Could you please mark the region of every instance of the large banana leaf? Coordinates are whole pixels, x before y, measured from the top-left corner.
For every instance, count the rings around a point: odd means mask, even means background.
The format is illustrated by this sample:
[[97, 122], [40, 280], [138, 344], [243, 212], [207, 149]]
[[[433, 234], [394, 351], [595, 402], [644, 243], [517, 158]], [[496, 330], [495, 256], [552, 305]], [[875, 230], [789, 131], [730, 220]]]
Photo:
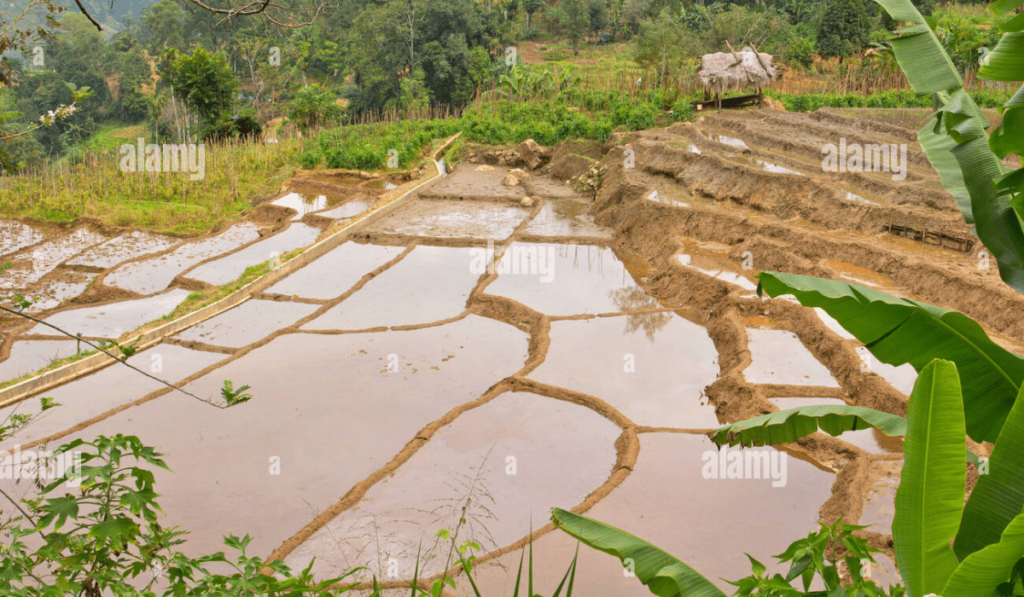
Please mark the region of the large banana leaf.
[[[878, 429], [890, 436], [902, 436], [906, 434], [906, 419], [886, 412], [854, 406], [835, 406], [820, 405], [802, 407], [771, 413], [724, 426], [709, 433], [709, 438], [718, 445], [727, 444], [733, 446], [739, 444], [745, 447], [775, 445], [794, 442], [819, 430], [837, 436], [844, 432], [872, 428]], [[968, 449], [965, 454], [967, 461], [977, 467], [982, 467], [982, 460]]]
[[[995, 181], [1006, 176], [1006, 171], [990, 144], [986, 131], [988, 123], [977, 106], [963, 88], [962, 78], [929, 25], [909, 0], [876, 0], [896, 21], [909, 24], [897, 30], [891, 44], [897, 60], [917, 94], [933, 94], [939, 106], [935, 118], [919, 132], [919, 139], [927, 157], [939, 174], [944, 186], [956, 197], [968, 224], [975, 223], [978, 236], [998, 262], [1001, 277], [1008, 284], [1024, 294], [1024, 222], [1011, 203], [1014, 195], [995, 188]], [[1003, 47], [993, 65], [994, 50], [989, 56], [988, 70], [1001, 77], [1008, 77], [1024, 68], [1021, 61], [1022, 45], [1018, 39], [1019, 33], [1008, 33], [997, 48]], [[938, 135], [949, 135], [955, 146], [945, 147], [934, 138]], [[972, 209], [964, 211], [964, 189], [969, 195]], [[1019, 0], [1003, 0], [1008, 5]], [[951, 155], [960, 172], [955, 171]], [[1015, 124], [1010, 133], [1018, 130]], [[1015, 117], [1008, 126], [1018, 121]]]
[[893, 523], [894, 548], [898, 567], [910, 597], [922, 597], [940, 593], [959, 562], [950, 544], [959, 526], [965, 491], [966, 439], [963, 406], [960, 390], [960, 377], [953, 362], [936, 359], [923, 368], [915, 385], [908, 407], [908, 430], [904, 446], [904, 465], [895, 501], [896, 511]]
[[963, 81], [956, 67], [945, 51], [940, 41], [928, 25], [924, 18], [909, 0], [874, 0], [880, 5], [898, 22], [906, 23], [910, 25], [897, 30], [895, 38], [890, 41], [897, 60], [914, 90], [921, 95], [948, 91], [963, 86]]
[[901, 436], [906, 434], [907, 422], [904, 418], [877, 410], [855, 406], [829, 405], [800, 407], [768, 414], [738, 422], [718, 429], [708, 434], [716, 444], [753, 446], [773, 445], [794, 442], [819, 430], [837, 436], [847, 431], [876, 428], [891, 436]]
[[945, 587], [940, 594], [944, 597], [962, 597], [987, 596], [996, 594], [996, 588], [1002, 583], [1010, 579], [1014, 567], [1024, 554], [1024, 515], [1015, 517], [1004, 531], [999, 541], [967, 556], [949, 578]]
[[865, 287], [838, 281], [774, 272], [761, 272], [759, 290], [773, 297], [792, 293], [805, 306], [822, 308], [867, 347], [879, 361], [896, 366], [910, 362], [919, 372], [936, 357], [953, 361], [961, 373], [968, 434], [975, 440], [995, 442], [1024, 382], [1024, 359], [995, 344], [975, 321], [960, 313], [925, 303], [896, 297]]
[[1024, 391], [1022, 391], [1009, 415], [989, 458], [988, 473], [980, 477], [964, 509], [962, 521], [953, 548], [961, 560], [970, 554], [1000, 541], [1000, 537], [1009, 524], [1024, 511], [1024, 410]]
[[948, 192], [952, 194], [968, 225], [974, 225], [974, 219], [970, 196], [958, 163], [951, 150], [956, 146], [956, 142], [938, 126], [938, 121], [933, 118], [918, 133], [918, 139], [924, 153], [938, 174], [943, 185]]
[[[992, 132], [990, 138], [990, 146], [998, 157], [1003, 158], [1010, 154], [1024, 155], [1024, 86], [1022, 86], [1004, 106], [1000, 123]], [[1016, 194], [1016, 201], [1011, 200], [1011, 204], [1015, 209], [1019, 217], [1024, 217], [1024, 169], [1017, 169], [1000, 180], [997, 184], [997, 188], [1011, 197]], [[1024, 28], [1024, 13], [1018, 17]]]
[[1014, 82], [1024, 80], [1024, 33], [1018, 32], [1012, 32], [1004, 34], [996, 46], [986, 57], [986, 61], [979, 70], [978, 77], [986, 80]]
[[949, 101], [936, 112], [936, 126], [945, 130], [957, 144], [951, 151], [960, 166], [965, 185], [971, 198], [972, 212], [979, 238], [997, 260], [1001, 276], [1005, 282], [1019, 292], [1024, 293], [1024, 226], [1011, 201], [1013, 196], [998, 189], [995, 182], [1003, 179], [1007, 172], [992, 148], [985, 130], [988, 124], [970, 97], [962, 88], [950, 95]]
[[637, 537], [619, 529], [556, 507], [552, 512], [552, 521], [561, 529], [590, 547], [614, 556], [623, 561], [631, 560], [633, 570], [640, 581], [654, 594], [660, 597], [726, 597], [725, 593], [707, 579], [673, 556]]

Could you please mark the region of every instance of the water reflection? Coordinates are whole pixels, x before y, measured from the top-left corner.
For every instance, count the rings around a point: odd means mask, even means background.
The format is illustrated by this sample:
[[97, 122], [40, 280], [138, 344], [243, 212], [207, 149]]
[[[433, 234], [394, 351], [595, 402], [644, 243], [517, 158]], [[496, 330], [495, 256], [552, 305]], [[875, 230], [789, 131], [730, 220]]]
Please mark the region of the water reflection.
[[[648, 312], [646, 313], [631, 313], [625, 316], [626, 322], [625, 334], [630, 335], [642, 329], [649, 340], [653, 343], [657, 332], [665, 327], [672, 318], [672, 312]], [[609, 291], [610, 297], [619, 310], [624, 311], [658, 308], [662, 306], [652, 297], [648, 296], [641, 288], [633, 286], [616, 289]]]

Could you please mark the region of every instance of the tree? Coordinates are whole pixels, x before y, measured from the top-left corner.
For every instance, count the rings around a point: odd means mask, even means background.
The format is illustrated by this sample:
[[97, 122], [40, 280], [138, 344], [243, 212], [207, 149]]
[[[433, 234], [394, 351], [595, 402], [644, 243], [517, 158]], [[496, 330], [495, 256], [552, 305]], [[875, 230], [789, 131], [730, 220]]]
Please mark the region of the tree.
[[140, 41], [154, 52], [158, 52], [165, 48], [182, 48], [185, 43], [185, 34], [186, 14], [175, 0], [162, 0], [158, 3], [149, 6], [142, 11], [140, 17]]
[[207, 126], [212, 125], [219, 121], [234, 104], [238, 88], [238, 81], [232, 71], [224, 54], [220, 52], [212, 54], [200, 47], [196, 47], [191, 54], [180, 53], [173, 49], [166, 51], [164, 58], [166, 66], [165, 77], [174, 90], [174, 94], [195, 110]]
[[634, 40], [634, 59], [640, 67], [657, 69], [660, 85], [677, 71], [684, 58], [695, 53], [697, 44], [693, 34], [679, 24], [666, 10], [655, 19], [647, 19], [641, 22], [639, 34]]
[[565, 29], [572, 43], [574, 56], [578, 56], [578, 42], [585, 34], [588, 24], [588, 19], [587, 8], [583, 0], [566, 0], [561, 4], [564, 8], [563, 17]]
[[867, 44], [871, 25], [868, 12], [863, 0], [832, 0], [823, 15], [817, 38], [817, 51], [823, 58], [837, 57], [841, 59], [859, 51]]
[[50, 0], [29, 0], [21, 12], [11, 17], [4, 15], [5, 25], [0, 30], [0, 87], [11, 84], [17, 62], [12, 62], [13, 54], [18, 53], [27, 56], [33, 56], [33, 50], [52, 37], [54, 30], [60, 26], [56, 17], [66, 8]]
[[401, 93], [400, 104], [402, 109], [408, 112], [413, 112], [422, 110], [428, 107], [430, 103], [430, 95], [425, 83], [425, 75], [422, 70], [418, 70], [411, 75], [404, 78], [401, 83]]
[[114, 47], [116, 67], [119, 73], [118, 82], [118, 104], [117, 109], [122, 119], [128, 122], [136, 122], [145, 118], [149, 111], [149, 99], [143, 93], [143, 85], [152, 83], [152, 72], [148, 56], [145, 51], [132, 35], [128, 34], [122, 37]]
[[596, 33], [608, 27], [608, 14], [606, 0], [590, 0], [587, 6], [590, 30]]
[[324, 88], [319, 84], [313, 84], [300, 89], [293, 100], [288, 104], [289, 118], [294, 121], [302, 128], [319, 128], [327, 120], [335, 118], [340, 114], [341, 108], [336, 102], [336, 96], [329, 90]]
[[528, 31], [531, 27], [531, 18], [533, 14], [545, 6], [544, 0], [523, 0], [522, 7], [526, 14], [526, 28]]
[[[379, 5], [370, 4], [352, 23], [348, 54], [351, 58], [356, 89], [345, 90], [343, 94], [351, 100], [349, 111], [354, 112], [400, 107], [403, 79], [422, 70], [429, 97], [437, 104], [459, 106], [471, 100], [476, 92], [473, 75], [481, 71], [479, 53], [473, 54], [474, 48], [495, 49], [499, 37], [496, 12], [487, 13], [481, 5], [471, 0], [432, 0], [417, 9], [414, 54], [410, 54], [409, 13], [404, 0], [391, 0]], [[410, 68], [409, 61], [413, 56], [416, 63]]]

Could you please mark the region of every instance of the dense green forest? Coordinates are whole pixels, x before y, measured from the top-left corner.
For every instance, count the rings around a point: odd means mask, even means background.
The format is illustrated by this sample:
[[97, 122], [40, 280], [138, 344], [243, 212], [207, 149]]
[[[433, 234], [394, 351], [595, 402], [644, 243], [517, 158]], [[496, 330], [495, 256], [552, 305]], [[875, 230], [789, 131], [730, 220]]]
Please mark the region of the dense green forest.
[[[856, 79], [849, 92], [907, 89], [885, 40], [895, 24], [867, 0], [746, 0], [708, 3], [685, 0], [341, 0], [301, 0], [255, 15], [226, 15], [194, 0], [88, 2], [83, 5], [100, 28], [73, 6], [55, 14], [46, 37], [30, 31], [20, 45], [8, 44], [3, 68], [7, 82], [0, 90], [0, 133], [5, 143], [7, 171], [80, 156], [115, 146], [115, 136], [177, 140], [258, 135], [267, 127], [286, 122], [305, 127], [378, 118], [384, 115], [457, 112], [487, 94], [516, 95], [507, 80], [524, 61], [525, 47], [540, 48], [538, 60], [563, 73], [588, 69], [600, 77], [642, 72], [636, 83], [646, 88], [677, 90], [662, 108], [672, 107], [678, 95], [691, 92], [683, 80], [694, 73], [699, 55], [749, 46], [774, 54], [792, 80], [820, 77]], [[932, 0], [920, 0], [921, 12], [934, 16], [947, 48], [962, 73], [968, 74], [998, 37], [994, 18], [979, 5], [933, 6]], [[45, 0], [21, 0], [0, 15], [18, 29], [47, 28], [43, 18]], [[75, 113], [49, 126], [37, 127], [42, 115], [74, 103]]]

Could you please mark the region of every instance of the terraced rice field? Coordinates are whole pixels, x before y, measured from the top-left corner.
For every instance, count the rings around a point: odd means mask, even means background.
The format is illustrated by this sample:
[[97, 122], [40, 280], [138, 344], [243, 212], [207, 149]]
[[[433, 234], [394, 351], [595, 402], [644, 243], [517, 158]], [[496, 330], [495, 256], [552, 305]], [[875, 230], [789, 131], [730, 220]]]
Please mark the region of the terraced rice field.
[[[881, 364], [828, 316], [785, 299], [757, 299], [755, 274], [762, 270], [790, 271], [852, 282], [958, 309], [977, 319], [1013, 350], [1023, 338], [1020, 297], [1002, 288], [995, 271], [979, 268], [982, 252], [905, 128], [823, 112], [807, 115], [755, 111], [705, 116], [695, 123], [628, 135], [605, 144], [564, 147], [518, 186], [502, 182], [515, 163], [481, 148], [447, 176], [398, 186], [318, 175], [253, 210], [246, 219], [200, 239], [175, 239], [129, 231], [51, 228], [8, 220], [0, 228], [0, 259], [13, 265], [0, 278], [4, 290], [43, 298], [29, 311], [39, 319], [88, 340], [131, 339], [133, 330], [173, 312], [193, 292], [232, 283], [249, 267], [271, 261], [269, 277], [235, 305], [168, 334], [127, 361], [197, 396], [216, 400], [223, 380], [252, 386], [252, 401], [222, 410], [116, 364], [64, 380], [25, 399], [14, 385], [0, 391], [4, 414], [33, 411], [40, 395], [62, 403], [0, 446], [26, 449], [99, 434], [132, 433], [165, 453], [173, 474], [157, 470], [157, 486], [168, 522], [190, 530], [186, 553], [218, 551], [224, 534], [252, 534], [251, 552], [330, 575], [362, 565], [384, 581], [411, 580], [419, 549], [421, 577], [443, 572], [448, 547], [435, 533], [453, 528], [482, 546], [477, 582], [491, 594], [510, 593], [521, 551], [532, 528], [540, 582], [553, 590], [572, 557], [576, 544], [548, 524], [550, 507], [574, 508], [663, 547], [712, 579], [739, 578], [749, 570], [744, 551], [764, 562], [825, 520], [869, 524], [870, 543], [886, 551], [872, 575], [883, 583], [895, 580], [891, 559], [892, 499], [902, 460], [901, 441], [868, 430], [833, 438], [818, 433], [777, 453], [765, 449], [766, 462], [785, 463], [760, 479], [714, 478], [706, 465], [719, 454], [704, 434], [722, 424], [803, 404], [857, 404], [904, 414], [915, 371]], [[10, 380], [77, 352], [80, 344], [46, 325], [6, 318], [0, 376]], [[821, 147], [837, 141], [908, 144], [907, 174], [823, 172]], [[647, 591], [609, 556], [584, 549], [576, 583], [584, 593], [643, 595]], [[303, 250], [316, 257], [277, 271], [278, 261]]]

